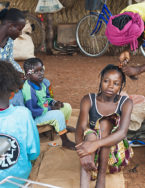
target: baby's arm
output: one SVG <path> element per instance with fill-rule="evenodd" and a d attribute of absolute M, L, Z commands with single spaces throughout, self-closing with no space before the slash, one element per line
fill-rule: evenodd
<path fill-rule="evenodd" d="M 122 140 L 126 137 L 130 121 L 131 114 L 133 106 L 132 100 L 131 99 L 127 99 L 122 106 L 122 113 L 120 121 L 120 126 L 117 131 L 113 133 L 107 137 L 101 139 L 96 141 L 91 142 L 89 141 L 83 143 L 82 145 L 78 146 L 77 147 L 77 151 L 80 157 L 87 155 L 94 152 L 95 151 L 99 148 L 102 147 L 108 147 L 112 146 L 116 144 Z"/>

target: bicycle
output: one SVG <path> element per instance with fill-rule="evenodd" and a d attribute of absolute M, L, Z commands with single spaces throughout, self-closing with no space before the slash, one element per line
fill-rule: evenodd
<path fill-rule="evenodd" d="M 88 56 L 93 57 L 97 57 L 102 55 L 107 51 L 109 44 L 109 40 L 108 42 L 106 35 L 105 37 L 105 32 L 106 26 L 110 17 L 112 14 L 108 8 L 106 2 L 107 4 L 107 0 L 104 0 L 102 9 L 100 13 L 94 11 L 90 11 L 90 14 L 82 18 L 79 22 L 76 29 L 76 40 L 81 52 Z M 140 48 L 140 49 L 142 53 L 144 57 L 145 55 L 145 40 L 143 44 Z"/>
<path fill-rule="evenodd" d="M 45 40 L 45 30 L 42 23 L 42 17 L 40 16 L 43 16 L 39 14 L 37 17 L 33 15 L 26 10 L 22 11 L 24 14 L 26 18 L 26 20 L 28 20 L 31 25 L 32 29 L 32 33 L 28 33 L 31 37 L 34 44 L 35 50 L 35 52 L 37 52 L 44 46 Z M 10 2 L 8 1 L 4 1 L 6 2 L 0 2 L 0 10 L 4 9 L 4 8 L 8 9 L 10 5 Z"/>

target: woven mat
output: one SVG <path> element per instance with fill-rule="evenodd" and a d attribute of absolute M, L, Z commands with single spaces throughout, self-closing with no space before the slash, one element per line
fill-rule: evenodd
<path fill-rule="evenodd" d="M 57 186 L 65 188 L 79 188 L 80 182 L 80 164 L 79 159 L 76 153 L 76 151 L 72 151 L 61 147 L 61 141 L 58 135 L 57 137 L 56 135 L 54 143 L 55 141 L 59 146 L 54 147 L 48 146 L 48 140 L 46 144 L 44 141 L 40 144 L 42 145 L 47 144 L 47 151 L 45 151 L 41 163 L 39 167 L 39 172 L 38 170 L 36 181 L 37 181 Z M 106 188 L 125 188 L 125 183 L 123 175 L 123 172 L 111 175 L 110 174 L 106 176 Z M 74 127 L 76 126 L 77 119 L 79 111 L 77 110 L 73 110 L 72 116 L 68 124 Z M 74 141 L 74 133 L 69 133 L 68 136 L 70 139 Z M 94 181 L 90 183 L 90 188 L 94 188 L 95 187 L 95 183 Z M 41 187 L 39 186 L 34 186 L 37 187 Z"/>

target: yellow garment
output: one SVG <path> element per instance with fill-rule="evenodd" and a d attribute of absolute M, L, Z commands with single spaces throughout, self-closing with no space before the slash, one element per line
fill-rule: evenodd
<path fill-rule="evenodd" d="M 142 18 L 145 23 L 145 2 L 143 2 L 141 3 L 133 4 L 128 6 L 120 12 L 122 13 L 125 12 L 129 12 L 138 13 Z"/>

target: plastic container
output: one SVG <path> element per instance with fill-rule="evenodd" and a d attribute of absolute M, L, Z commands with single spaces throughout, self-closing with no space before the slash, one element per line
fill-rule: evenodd
<path fill-rule="evenodd" d="M 51 143 L 48 143 L 48 145 L 54 147 L 58 146 L 59 145 L 55 142 Z"/>

